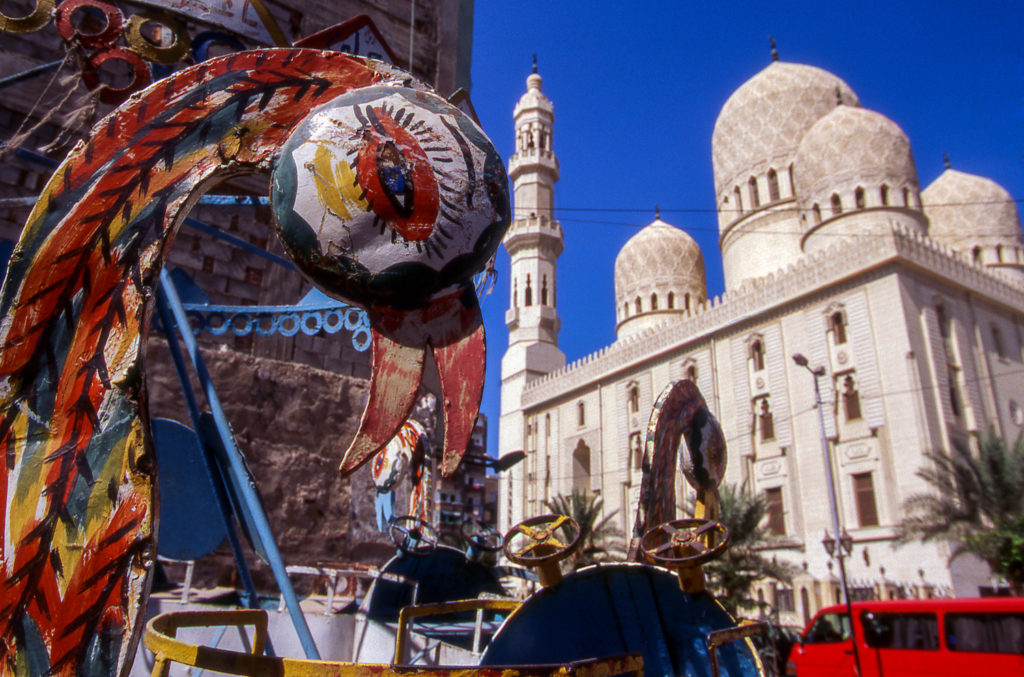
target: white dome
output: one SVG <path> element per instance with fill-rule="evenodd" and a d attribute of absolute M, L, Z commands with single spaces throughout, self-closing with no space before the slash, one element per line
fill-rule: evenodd
<path fill-rule="evenodd" d="M 700 248 L 694 240 L 683 231 L 658 218 L 627 241 L 617 256 L 614 269 L 616 302 L 619 321 L 619 337 L 623 335 L 622 329 L 627 323 L 638 328 L 647 324 L 634 322 L 641 317 L 659 316 L 668 313 L 680 313 L 693 308 L 707 298 L 704 261 Z"/>
<path fill-rule="evenodd" d="M 976 246 L 1015 245 L 1024 244 L 1017 207 L 1010 194 L 1002 187 L 990 179 L 952 169 L 947 169 L 921 193 L 921 199 L 930 221 L 928 235 L 934 239 L 956 249 L 967 251 Z"/>
<path fill-rule="evenodd" d="M 806 134 L 800 144 L 794 162 L 794 179 L 800 212 L 806 215 L 816 203 L 819 209 L 828 212 L 833 194 L 840 196 L 844 212 L 857 206 L 856 191 L 861 190 L 860 206 L 902 205 L 902 189 L 907 187 L 915 199 L 908 198 L 909 206 L 916 207 L 918 184 L 916 169 L 909 140 L 897 124 L 875 111 L 841 105 L 817 121 Z M 884 189 L 887 196 L 883 199 L 881 195 Z"/>
<path fill-rule="evenodd" d="M 824 70 L 812 66 L 775 61 L 751 78 L 732 94 L 723 106 L 715 125 L 712 138 L 712 149 L 715 186 L 719 204 L 724 195 L 753 175 L 763 174 L 770 165 L 780 173 L 787 170 L 804 133 L 819 119 L 833 110 L 839 101 L 852 106 L 860 105 L 857 96 L 843 80 Z"/>

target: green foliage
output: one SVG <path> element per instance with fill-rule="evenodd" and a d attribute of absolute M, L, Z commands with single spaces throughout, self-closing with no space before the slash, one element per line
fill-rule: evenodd
<path fill-rule="evenodd" d="M 625 556 L 625 542 L 622 530 L 612 521 L 618 510 L 613 511 L 602 517 L 603 500 L 600 496 L 592 495 L 585 491 L 581 492 L 574 489 L 570 495 L 559 495 L 543 503 L 551 512 L 572 517 L 579 525 L 581 530 L 580 547 L 566 561 L 570 571 L 595 563 L 613 561 L 622 561 Z"/>
<path fill-rule="evenodd" d="M 720 512 L 719 521 L 729 530 L 730 544 L 721 557 L 703 565 L 709 585 L 722 603 L 731 613 L 736 614 L 742 609 L 755 609 L 758 603 L 751 596 L 752 587 L 758 581 L 769 578 L 784 582 L 790 582 L 796 569 L 790 565 L 765 556 L 764 551 L 770 544 L 772 534 L 764 523 L 767 516 L 767 504 L 763 494 L 754 495 L 736 485 L 725 484 L 720 487 Z"/>
<path fill-rule="evenodd" d="M 929 464 L 916 473 L 930 486 L 931 492 L 912 495 L 902 505 L 905 515 L 899 526 L 901 540 L 944 541 L 952 546 L 951 559 L 964 552 L 976 554 L 987 562 L 995 573 L 1004 577 L 1017 595 L 1024 586 L 1024 435 L 1010 446 L 991 430 L 977 436 L 977 454 L 966 445 L 958 443 L 950 454 L 936 451 L 926 453 Z"/>

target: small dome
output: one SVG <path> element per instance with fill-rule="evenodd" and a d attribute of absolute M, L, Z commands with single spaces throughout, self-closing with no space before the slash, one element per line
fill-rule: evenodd
<path fill-rule="evenodd" d="M 634 322 L 637 318 L 674 312 L 684 312 L 707 299 L 706 282 L 703 256 L 697 243 L 685 232 L 658 218 L 635 235 L 623 246 L 615 261 L 615 289 L 620 338 L 627 323 L 639 329 L 647 325 Z"/>
<path fill-rule="evenodd" d="M 527 91 L 521 96 L 514 109 L 514 117 L 521 111 L 539 108 L 553 114 L 553 105 L 549 98 L 541 91 L 542 79 L 538 73 L 535 72 L 527 77 Z"/>
<path fill-rule="evenodd" d="M 918 183 L 915 164 L 909 140 L 897 124 L 879 113 L 862 108 L 842 105 L 817 121 L 805 135 L 799 146 L 794 163 L 794 178 L 800 211 L 805 214 L 816 204 L 823 210 L 829 210 L 833 194 L 840 197 L 844 211 L 860 206 L 902 205 L 902 188 L 909 188 L 915 199 L 908 198 L 909 206 L 916 206 Z M 860 198 L 855 197 L 859 188 Z"/>
<path fill-rule="evenodd" d="M 723 194 L 732 190 L 735 184 L 745 183 L 750 175 L 764 173 L 770 165 L 780 172 L 787 169 L 805 132 L 819 119 L 836 107 L 838 101 L 851 106 L 860 105 L 857 96 L 845 82 L 827 71 L 808 65 L 780 62 L 773 62 L 737 89 L 724 104 L 715 124 L 712 140 L 712 150 L 716 193 L 720 203 Z"/>
<path fill-rule="evenodd" d="M 967 251 L 976 246 L 1015 245 L 1024 244 L 1017 207 L 1010 194 L 1002 187 L 990 179 L 952 169 L 947 169 L 921 193 L 921 199 L 930 221 L 928 235 L 934 239 L 956 249 Z"/>

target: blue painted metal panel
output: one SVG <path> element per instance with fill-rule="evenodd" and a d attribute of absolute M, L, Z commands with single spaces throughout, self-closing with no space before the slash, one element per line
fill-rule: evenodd
<path fill-rule="evenodd" d="M 158 478 L 161 517 L 157 541 L 159 554 L 172 559 L 183 560 L 196 559 L 210 553 L 220 545 L 227 536 L 222 520 L 210 518 L 219 511 L 213 488 L 202 457 L 203 451 L 193 430 L 176 421 L 158 418 L 152 421 L 152 432 L 159 471 Z"/>
<path fill-rule="evenodd" d="M 483 656 L 481 665 L 565 663 L 577 660 L 639 651 L 643 653 L 646 677 L 709 677 L 710 667 L 706 642 L 708 632 L 734 627 L 735 622 L 714 598 L 706 594 L 689 595 L 681 590 L 675 574 L 653 567 L 629 563 L 589 567 L 566 577 L 560 584 L 538 592 L 513 613 L 496 634 Z M 737 640 L 718 649 L 722 676 L 752 677 L 764 674 L 750 643 Z"/>
<path fill-rule="evenodd" d="M 482 592 L 504 596 L 504 591 L 493 570 L 485 565 L 467 559 L 463 551 L 445 546 L 439 546 L 429 555 L 424 557 L 400 556 L 393 557 L 382 569 L 383 573 L 397 574 L 418 584 L 415 604 L 429 604 L 477 598 Z M 378 578 L 374 583 L 367 596 L 367 616 L 377 621 L 397 621 L 400 609 L 413 603 L 412 585 Z"/>

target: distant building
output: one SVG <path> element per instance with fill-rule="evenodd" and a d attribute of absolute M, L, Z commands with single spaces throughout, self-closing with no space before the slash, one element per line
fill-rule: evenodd
<path fill-rule="evenodd" d="M 654 400 L 669 381 L 694 379 L 725 430 L 730 454 L 726 480 L 767 496 L 774 555 L 803 571 L 791 587 L 759 590 L 759 595 L 780 609 L 786 622 L 799 622 L 838 597 L 838 582 L 821 540 L 831 524 L 812 375 L 790 359 L 797 352 L 827 372 L 821 381 L 830 458 L 834 468 L 842 522 L 855 541 L 848 572 L 857 597 L 972 595 L 989 582 L 984 566 L 965 557 L 948 564 L 949 550 L 937 544 L 896 546 L 894 536 L 903 500 L 928 488 L 916 474 L 928 450 L 946 448 L 989 426 L 1012 440 L 1024 422 L 1024 241 L 1015 203 L 1004 189 L 987 179 L 949 168 L 922 192 L 909 140 L 896 123 L 862 106 L 853 90 L 836 76 L 811 66 L 775 61 L 736 90 L 723 106 L 712 136 L 712 155 L 726 292 L 708 301 L 702 251 L 684 231 L 657 219 L 625 243 L 614 264 L 617 341 L 567 366 L 557 344 L 559 324 L 555 271 L 563 233 L 552 217 L 552 190 L 560 172 L 552 144 L 553 108 L 534 73 L 515 111 L 516 150 L 508 162 L 515 187 L 514 222 L 504 242 L 511 256 L 509 347 L 503 360 L 499 455 L 523 448 L 528 460 L 501 476 L 500 527 L 543 512 L 543 501 L 576 488 L 600 494 L 628 533 L 638 500 L 643 436 Z M 677 496 L 694 496 L 680 474 Z"/>
<path fill-rule="evenodd" d="M 476 520 L 492 525 L 496 525 L 495 515 L 487 513 L 488 493 L 487 489 L 486 458 L 487 420 L 485 415 L 479 414 L 474 428 L 470 445 L 461 464 L 452 477 L 440 479 L 437 518 L 439 535 L 443 540 L 459 547 L 465 547 L 465 542 L 461 535 L 463 523 L 469 520 Z"/>

